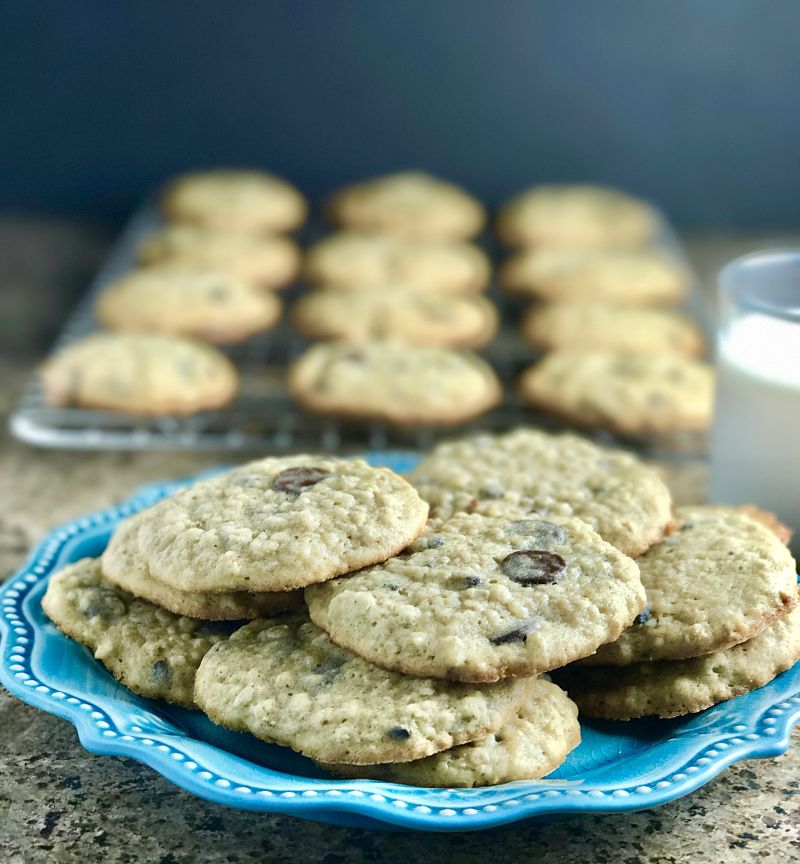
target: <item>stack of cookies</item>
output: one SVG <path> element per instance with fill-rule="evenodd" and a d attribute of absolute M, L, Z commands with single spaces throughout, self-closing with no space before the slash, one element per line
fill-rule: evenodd
<path fill-rule="evenodd" d="M 617 190 L 593 186 L 549 186 L 533 187 L 508 203 L 499 214 L 497 228 L 500 241 L 517 250 L 501 269 L 500 279 L 507 292 L 538 301 L 526 313 L 521 324 L 524 340 L 547 354 L 523 374 L 519 385 L 525 402 L 582 426 L 605 428 L 630 436 L 707 429 L 711 419 L 713 380 L 712 368 L 700 361 L 706 349 L 700 329 L 689 317 L 668 308 L 682 303 L 688 288 L 688 273 L 674 260 L 652 246 L 659 219 L 648 205 Z"/>
<path fill-rule="evenodd" d="M 538 778 L 554 770 L 581 739 L 574 700 L 587 715 L 616 718 L 689 713 L 760 686 L 800 658 L 800 622 L 795 567 L 778 524 L 757 511 L 716 507 L 674 508 L 659 473 L 628 454 L 606 451 L 576 437 L 520 430 L 498 438 L 486 435 L 442 445 L 425 457 L 408 479 L 359 461 L 307 456 L 264 459 L 196 484 L 121 523 L 100 560 L 83 559 L 52 578 L 42 605 L 59 628 L 88 647 L 115 676 L 137 693 L 202 709 L 217 723 L 302 752 L 333 774 L 431 786 L 475 786 Z"/>
<path fill-rule="evenodd" d="M 296 401 L 313 412 L 348 418 L 377 419 L 401 425 L 452 425 L 468 420 L 492 408 L 501 398 L 501 386 L 493 370 L 471 350 L 486 345 L 496 333 L 498 321 L 494 306 L 483 294 L 489 282 L 490 266 L 486 255 L 469 241 L 485 226 L 485 211 L 476 200 L 454 185 L 420 172 L 405 172 L 360 183 L 340 191 L 331 201 L 327 213 L 341 229 L 308 249 L 303 276 L 315 288 L 292 308 L 293 323 L 304 336 L 317 341 L 289 370 L 289 388 Z"/>
<path fill-rule="evenodd" d="M 69 346 L 44 365 L 42 376 L 45 399 L 54 406 L 77 405 L 140 414 L 186 414 L 220 407 L 231 401 L 239 387 L 236 369 L 214 345 L 241 342 L 276 325 L 283 307 L 275 292 L 293 280 L 299 267 L 299 248 L 285 233 L 298 227 L 306 217 L 306 202 L 293 186 L 271 175 L 254 171 L 217 170 L 187 175 L 171 183 L 164 196 L 163 209 L 168 225 L 143 241 L 138 253 L 141 266 L 106 287 L 95 306 L 97 321 L 111 332 L 93 334 Z"/>

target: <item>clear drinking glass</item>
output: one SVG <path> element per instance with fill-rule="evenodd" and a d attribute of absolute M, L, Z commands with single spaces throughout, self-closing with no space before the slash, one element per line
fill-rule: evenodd
<path fill-rule="evenodd" d="M 796 532 L 792 547 L 796 558 L 800 549 L 800 362 L 800 250 L 783 250 L 751 254 L 731 262 L 719 275 L 719 308 L 716 405 L 711 441 L 710 501 L 721 503 L 738 504 L 752 503 L 775 513 Z"/>

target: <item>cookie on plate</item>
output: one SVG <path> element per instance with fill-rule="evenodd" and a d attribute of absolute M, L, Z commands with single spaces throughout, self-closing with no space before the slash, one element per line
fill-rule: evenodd
<path fill-rule="evenodd" d="M 431 516 L 446 520 L 458 512 L 477 512 L 485 515 L 518 516 L 535 513 L 546 519 L 552 514 L 575 516 L 588 523 L 607 541 L 628 555 L 636 556 L 661 539 L 672 518 L 670 493 L 657 471 L 630 454 L 604 449 L 574 435 L 550 435 L 535 430 L 519 429 L 501 436 L 483 434 L 441 444 L 424 457 L 408 478 L 431 507 Z"/>
<path fill-rule="evenodd" d="M 382 231 L 408 238 L 435 240 L 460 240 L 470 238 L 480 232 L 485 223 L 485 210 L 479 202 L 459 187 L 420 171 L 408 171 L 374 178 L 347 187 L 339 191 L 329 202 L 328 213 L 333 221 L 346 228 L 370 231 Z"/>
<path fill-rule="evenodd" d="M 769 529 L 784 545 L 788 545 L 794 533 L 792 529 L 778 519 L 776 514 L 763 510 L 752 504 L 736 505 L 711 505 L 717 513 L 727 513 L 736 512 L 745 514 Z"/>
<path fill-rule="evenodd" d="M 531 679 L 523 704 L 512 718 L 508 720 L 495 732 L 475 741 L 411 762 L 359 766 L 349 765 L 322 764 L 323 768 L 338 776 L 379 780 L 421 787 L 470 788 L 544 777 L 562 764 L 569 752 L 580 743 L 580 729 L 575 705 L 559 687 L 542 678 Z"/>
<path fill-rule="evenodd" d="M 534 248 L 517 253 L 501 267 L 499 277 L 503 288 L 509 292 L 544 300 L 583 303 L 601 302 L 622 306 L 663 306 L 676 305 L 684 299 L 689 285 L 689 277 L 684 267 L 672 258 L 656 250 L 595 250 L 562 248 Z"/>
<path fill-rule="evenodd" d="M 460 513 L 445 522 L 432 521 L 424 533 L 401 554 L 359 573 L 306 589 L 306 600 L 312 620 L 326 631 L 335 642 L 384 667 L 407 674 L 478 683 L 495 681 L 506 676 L 534 676 L 593 653 L 601 644 L 615 640 L 645 607 L 645 597 L 636 563 L 601 538 L 588 524 L 569 517 L 511 519 Z"/>
<path fill-rule="evenodd" d="M 601 646 L 596 653 L 582 662 L 593 665 L 627 665 L 646 661 L 687 659 L 723 650 L 753 638 L 776 619 L 783 617 L 794 608 L 798 601 L 796 565 L 789 550 L 772 531 L 740 510 L 700 506 L 676 509 L 677 528 L 665 541 L 652 547 L 637 559 L 648 602 L 646 610 L 615 642 Z"/>
<path fill-rule="evenodd" d="M 118 680 L 135 693 L 150 698 L 162 698 L 179 705 L 193 708 L 193 691 L 195 674 L 202 658 L 213 645 L 228 637 L 230 626 L 178 616 L 112 585 L 102 577 L 98 560 L 87 558 L 69 565 L 50 579 L 42 604 L 45 613 L 62 632 L 91 650 L 93 654 Z"/>
<path fill-rule="evenodd" d="M 554 677 L 587 716 L 618 720 L 627 720 L 645 716 L 674 717 L 698 712 L 718 703 L 761 687 L 800 660 L 800 609 L 796 609 L 785 617 L 772 623 L 751 640 L 724 650 L 687 660 L 665 660 L 622 667 L 608 666 L 595 667 L 571 666 L 556 673 Z"/>
<path fill-rule="evenodd" d="M 164 194 L 163 209 L 168 219 L 200 225 L 214 230 L 269 233 L 294 230 L 304 222 L 307 214 L 307 204 L 295 187 L 274 175 L 260 171 L 236 169 L 217 169 L 186 174 L 172 181 Z"/>
<path fill-rule="evenodd" d="M 657 228 L 658 220 L 654 211 L 647 203 L 616 189 L 586 184 L 555 184 L 536 186 L 525 191 L 507 203 L 500 211 L 497 221 L 497 234 L 502 243 L 511 246 L 589 247 L 633 248 L 644 245 L 651 240 Z"/>
<path fill-rule="evenodd" d="M 526 692 L 526 682 L 514 680 L 482 687 L 402 676 L 382 669 L 337 646 L 301 612 L 274 620 L 257 620 L 237 631 L 220 650 L 209 651 L 196 676 L 195 700 L 214 722 L 291 748 L 320 761 L 358 764 L 411 761 L 482 737 L 500 728 L 517 710 Z"/>
<path fill-rule="evenodd" d="M 523 373 L 520 379 L 520 393 L 525 403 L 585 427 L 609 429 L 624 435 L 641 435 L 685 431 L 702 431 L 708 429 L 712 419 L 714 384 L 714 371 L 712 365 L 679 357 L 598 352 L 557 351 L 550 353 Z"/>
<path fill-rule="evenodd" d="M 698 358 L 705 354 L 705 342 L 699 327 L 686 315 L 655 309 L 626 307 L 594 302 L 554 302 L 531 307 L 524 317 L 521 326 L 522 335 L 528 343 L 542 350 L 597 351 L 611 351 L 627 354 L 659 354 Z"/>
<path fill-rule="evenodd" d="M 96 303 L 96 315 L 101 324 L 112 330 L 150 332 L 191 337 L 222 344 L 239 342 L 274 326 L 281 314 L 282 303 L 273 293 L 256 291 L 253 286 L 230 271 L 186 264 L 179 266 L 166 265 L 136 270 L 107 286 Z"/>
<path fill-rule="evenodd" d="M 414 240 L 387 234 L 352 231 L 339 231 L 308 248 L 303 269 L 305 278 L 313 284 L 328 288 L 334 287 L 380 291 L 384 285 L 402 285 L 418 291 L 454 294 L 471 294 L 483 291 L 488 284 L 491 268 L 486 254 L 476 246 L 467 242 Z"/>
<path fill-rule="evenodd" d="M 169 264 L 178 267 L 207 267 L 227 270 L 242 280 L 259 288 L 276 289 L 283 287 L 294 279 L 299 269 L 300 253 L 297 244 L 289 238 L 281 235 L 236 232 L 210 229 L 199 225 L 178 223 L 167 226 L 145 238 L 138 250 L 139 261 L 146 266 Z"/>
<path fill-rule="evenodd" d="M 502 397 L 502 388 L 496 374 L 486 362 L 469 352 L 431 346 L 413 346 L 397 341 L 375 341 L 363 343 L 337 341 L 312 346 L 289 369 L 289 390 L 301 406 L 312 412 L 348 418 L 382 420 L 398 425 L 454 425 L 476 417 L 497 405 Z"/>
<path fill-rule="evenodd" d="M 45 401 L 54 407 L 76 406 L 147 415 L 183 415 L 220 408 L 232 401 L 238 389 L 238 375 L 232 363 L 215 348 L 201 343 L 153 334 L 95 333 L 75 341 L 58 351 L 42 365 L 40 372 Z"/>
<path fill-rule="evenodd" d="M 102 557 L 103 570 L 114 582 L 125 578 L 132 555 L 141 561 L 152 579 L 184 592 L 266 592 L 291 590 L 381 561 L 400 551 L 420 533 L 426 521 L 428 507 L 405 480 L 387 468 L 374 468 L 361 461 L 309 455 L 264 458 L 188 487 L 125 520 L 117 527 Z"/>
<path fill-rule="evenodd" d="M 457 348 L 477 348 L 489 343 L 497 331 L 498 317 L 494 305 L 484 297 L 426 293 L 399 289 L 388 285 L 379 291 L 343 290 L 317 290 L 301 298 L 292 309 L 292 322 L 302 334 L 311 339 L 336 339 L 359 342 L 381 339 L 391 339 L 412 344 Z"/>
<path fill-rule="evenodd" d="M 231 592 L 189 591 L 159 581 L 151 577 L 147 567 L 133 544 L 120 544 L 117 548 L 114 564 L 103 576 L 111 583 L 135 596 L 149 601 L 176 614 L 204 620 L 249 620 L 266 615 L 303 606 L 303 590 L 266 592 L 235 591 Z"/>

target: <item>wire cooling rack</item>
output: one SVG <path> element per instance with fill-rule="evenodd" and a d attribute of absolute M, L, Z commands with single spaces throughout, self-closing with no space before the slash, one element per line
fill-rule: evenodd
<path fill-rule="evenodd" d="M 493 283 L 488 294 L 500 309 L 502 325 L 496 339 L 480 353 L 494 368 L 504 384 L 504 402 L 494 410 L 456 428 L 423 427 L 399 428 L 380 422 L 343 421 L 310 415 L 293 402 L 285 386 L 287 366 L 310 344 L 284 319 L 277 327 L 242 344 L 223 348 L 240 372 L 242 388 L 234 402 L 223 409 L 182 417 L 143 417 L 76 407 L 54 408 L 46 403 L 37 377 L 31 379 L 10 419 L 11 432 L 20 440 L 42 447 L 82 449 L 187 449 L 229 451 L 354 451 L 396 449 L 427 449 L 442 438 L 479 430 L 500 431 L 524 424 L 554 430 L 569 428 L 564 423 L 521 404 L 514 385 L 520 373 L 535 360 L 537 355 L 518 335 L 518 319 L 525 305 L 505 295 Z M 136 249 L 144 236 L 163 225 L 154 196 L 149 198 L 133 216 L 111 250 L 106 261 L 52 347 L 55 351 L 99 328 L 93 312 L 96 299 L 106 285 L 136 266 Z M 661 458 L 697 456 L 705 451 L 705 436 L 685 433 L 644 440 L 625 440 L 600 431 L 591 435 L 602 443 L 623 444 L 651 456 Z M 663 219 L 657 245 L 686 263 L 686 257 L 671 226 Z M 690 292 L 689 310 L 704 326 L 707 319 L 698 290 Z M 299 241 L 305 245 L 324 235 L 326 228 L 316 221 L 303 231 Z M 288 307 L 308 288 L 298 284 L 280 293 Z M 495 265 L 502 256 L 487 235 L 480 241 Z"/>

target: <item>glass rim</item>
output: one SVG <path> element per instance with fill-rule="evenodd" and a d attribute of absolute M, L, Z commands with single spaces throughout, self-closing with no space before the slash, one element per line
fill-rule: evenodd
<path fill-rule="evenodd" d="M 718 283 L 721 289 L 738 303 L 741 307 L 793 322 L 800 322 L 800 282 L 798 282 L 798 301 L 790 307 L 773 302 L 761 296 L 751 287 L 744 287 L 739 281 L 739 277 L 742 272 L 764 266 L 774 266 L 780 264 L 789 264 L 795 266 L 800 274 L 800 248 L 777 248 L 751 252 L 730 261 L 718 273 Z"/>

